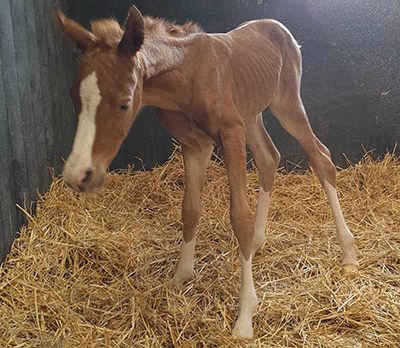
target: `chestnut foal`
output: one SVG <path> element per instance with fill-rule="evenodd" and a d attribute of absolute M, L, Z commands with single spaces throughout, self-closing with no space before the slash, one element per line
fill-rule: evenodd
<path fill-rule="evenodd" d="M 205 34 L 197 25 L 190 23 L 180 26 L 143 16 L 133 5 L 129 11 L 124 30 L 113 19 L 92 22 L 90 31 L 69 19 L 57 8 L 54 15 L 61 29 L 83 53 L 78 66 L 76 79 L 71 89 L 71 95 L 79 120 L 72 151 L 66 162 L 63 174 L 66 184 L 80 192 L 94 192 L 101 186 L 107 169 L 129 131 L 140 107 L 146 105 L 158 107 L 158 117 L 167 130 L 181 142 L 186 176 L 186 187 L 182 205 L 183 241 L 179 262 L 173 280 L 179 285 L 193 275 L 193 263 L 195 244 L 195 233 L 201 210 L 201 199 L 207 163 L 210 158 L 214 142 L 221 148 L 230 186 L 230 217 L 232 226 L 239 243 L 241 266 L 241 285 L 239 295 L 239 314 L 232 333 L 239 338 L 249 339 L 253 338 L 252 317 L 258 303 L 252 277 L 252 257 L 263 245 L 267 216 L 274 179 L 280 156 L 264 127 L 261 114 L 268 106 L 286 130 L 298 140 L 309 156 L 311 164 L 327 194 L 336 224 L 337 237 L 343 253 L 342 265 L 357 267 L 353 237 L 343 218 L 335 187 L 336 172 L 328 150 L 313 133 L 300 97 L 301 57 L 298 45 L 288 30 L 281 24 L 273 20 L 262 20 L 247 22 L 226 34 Z M 255 222 L 246 198 L 246 143 L 253 153 L 259 172 L 260 188 Z"/>

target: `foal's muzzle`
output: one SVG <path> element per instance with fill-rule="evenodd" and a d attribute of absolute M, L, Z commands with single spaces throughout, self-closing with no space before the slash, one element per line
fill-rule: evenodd
<path fill-rule="evenodd" d="M 69 170 L 66 165 L 64 169 L 63 177 L 66 184 L 73 189 L 78 192 L 84 192 L 86 193 L 97 192 L 103 183 L 105 176 L 105 172 L 100 171 L 96 171 L 93 167 L 88 167 L 78 171 L 73 171 Z"/>

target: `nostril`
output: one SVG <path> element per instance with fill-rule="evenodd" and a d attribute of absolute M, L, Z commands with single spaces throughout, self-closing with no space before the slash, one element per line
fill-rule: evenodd
<path fill-rule="evenodd" d="M 82 180 L 81 183 L 85 183 L 89 182 L 92 176 L 93 171 L 90 169 L 88 169 L 85 174 L 85 175 Z"/>

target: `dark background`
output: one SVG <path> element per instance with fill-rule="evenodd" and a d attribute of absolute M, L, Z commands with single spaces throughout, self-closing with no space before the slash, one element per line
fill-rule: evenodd
<path fill-rule="evenodd" d="M 342 167 L 348 166 L 343 153 L 353 162 L 360 160 L 366 151 L 373 150 L 373 156 L 378 157 L 393 149 L 400 138 L 400 66 L 400 6 L 398 0 L 196 0 L 60 0 L 62 8 L 72 18 L 88 28 L 90 20 L 113 16 L 122 24 L 132 2 L 146 15 L 159 16 L 182 23 L 188 20 L 196 21 L 208 32 L 227 32 L 243 21 L 261 18 L 275 18 L 288 27 L 302 46 L 304 72 L 303 76 L 302 95 L 312 125 L 317 135 L 330 149 L 335 163 Z M 5 258 L 21 225 L 26 223 L 25 213 L 16 206 L 24 207 L 29 213 L 38 193 L 46 193 L 52 181 L 51 167 L 58 176 L 62 172 L 63 161 L 71 150 L 76 127 L 76 119 L 67 93 L 75 73 L 76 59 L 71 45 L 53 24 L 52 11 L 55 0 L 1 0 L 0 5 L 0 262 Z M 173 142 L 157 121 L 152 108 L 145 108 L 140 114 L 110 169 L 122 168 L 131 163 L 139 170 L 143 166 L 148 169 L 167 160 L 173 148 Z M 282 165 L 290 169 L 298 163 L 307 168 L 306 155 L 296 141 L 283 130 L 273 116 L 266 111 L 263 119 L 282 156 Z"/>
<path fill-rule="evenodd" d="M 188 20 L 196 21 L 208 32 L 227 32 L 248 19 L 273 18 L 279 20 L 291 31 L 302 47 L 303 61 L 303 72 L 302 95 L 314 131 L 329 148 L 336 165 L 343 167 L 347 166 L 344 154 L 353 162 L 360 160 L 366 151 L 374 150 L 373 155 L 378 156 L 394 149 L 396 143 L 400 138 L 400 6 L 397 0 L 372 1 L 368 0 L 283 0 L 279 1 L 253 0 L 188 0 L 174 1 L 158 0 L 120 1 L 89 0 L 85 1 L 69 1 L 67 14 L 88 28 L 90 20 L 112 16 L 122 24 L 131 3 L 135 4 L 144 15 L 159 16 L 182 23 Z M 143 162 L 148 168 L 165 161 L 170 153 L 173 144 L 154 118 L 154 111 L 149 108 L 142 111 L 134 125 L 130 134 L 114 162 L 112 168 L 125 167 L 129 162 L 140 168 Z M 293 138 L 284 131 L 274 117 L 266 111 L 264 117 L 267 128 L 282 155 L 281 165 L 291 166 L 288 161 L 298 163 L 307 158 L 305 153 Z M 307 167 L 307 161 L 302 161 L 302 166 Z"/>

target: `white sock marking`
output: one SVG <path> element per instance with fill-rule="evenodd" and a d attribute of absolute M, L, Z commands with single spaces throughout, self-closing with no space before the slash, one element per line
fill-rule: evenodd
<path fill-rule="evenodd" d="M 259 250 L 262 246 L 264 242 L 265 236 L 265 230 L 267 222 L 268 215 L 270 202 L 271 198 L 271 192 L 266 191 L 261 187 L 260 188 L 258 199 L 257 210 L 255 220 L 255 234 L 253 240 L 253 254 Z"/>
<path fill-rule="evenodd" d="M 354 249 L 354 238 L 347 225 L 343 216 L 342 212 L 338 198 L 336 189 L 331 184 L 326 181 L 325 180 L 323 185 L 325 189 L 335 222 L 336 227 L 336 231 L 339 244 L 343 252 L 343 256 L 342 263 L 352 265 L 358 265 Z"/>
<path fill-rule="evenodd" d="M 242 339 L 253 339 L 252 318 L 254 313 L 256 309 L 258 302 L 255 291 L 254 286 L 252 274 L 252 256 L 246 261 L 242 255 L 241 257 L 241 286 L 239 296 L 239 315 L 233 330 L 233 334 Z"/>
<path fill-rule="evenodd" d="M 182 284 L 193 275 L 194 251 L 195 253 L 195 237 L 188 243 L 183 240 L 181 247 L 180 256 L 177 268 L 174 276 L 173 281 L 178 284 Z"/>

